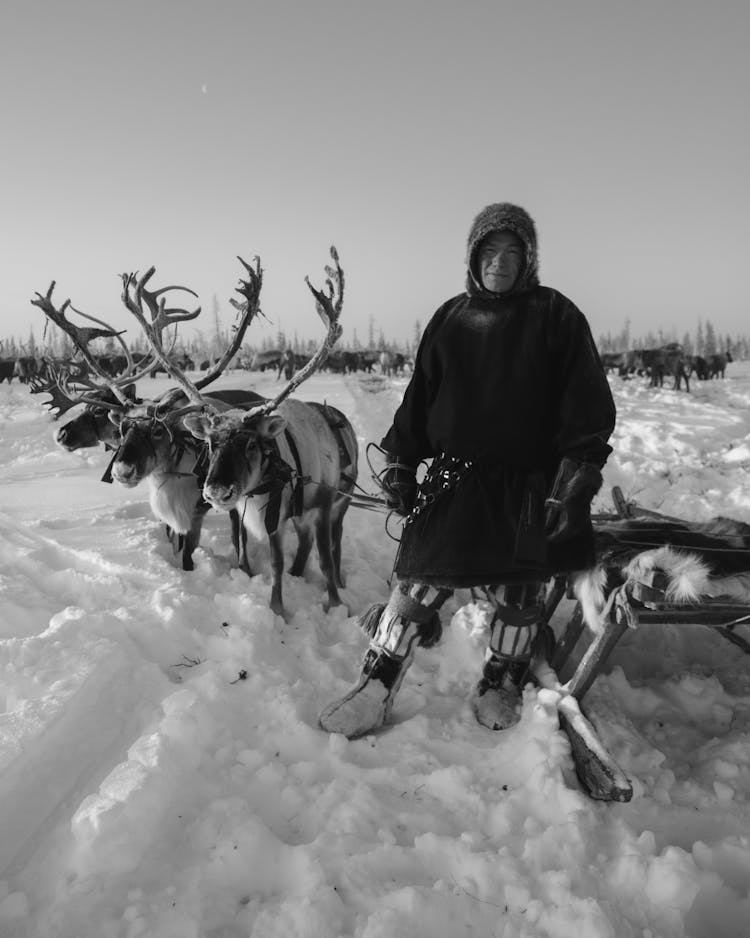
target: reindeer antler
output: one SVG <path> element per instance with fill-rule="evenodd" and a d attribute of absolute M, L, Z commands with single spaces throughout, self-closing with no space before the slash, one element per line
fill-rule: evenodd
<path fill-rule="evenodd" d="M 49 400 L 42 402 L 53 414 L 55 420 L 79 403 L 81 399 L 71 394 L 67 387 L 64 375 L 65 367 L 48 359 L 44 376 L 32 375 L 28 381 L 31 394 L 47 393 L 51 396 Z"/>
<path fill-rule="evenodd" d="M 136 382 L 150 374 L 159 365 L 159 361 L 155 356 L 147 357 L 137 368 L 129 348 L 118 332 L 114 336 L 121 346 L 126 359 L 126 368 L 115 380 L 118 386 Z M 71 305 L 71 309 L 79 315 L 102 326 L 107 327 L 107 324 L 96 318 L 77 309 Z M 97 368 L 97 373 L 101 376 L 103 371 Z"/>
<path fill-rule="evenodd" d="M 31 299 L 31 303 L 40 307 L 50 320 L 69 336 L 77 347 L 83 351 L 88 352 L 88 343 L 97 338 L 107 338 L 122 335 L 110 327 L 93 317 L 86 317 L 98 323 L 105 328 L 97 328 L 77 326 L 70 322 L 64 314 L 69 305 L 74 312 L 78 312 L 71 304 L 71 300 L 67 298 L 58 311 L 53 304 L 51 298 L 57 282 L 53 280 L 45 296 L 36 291 L 37 300 Z"/>
<path fill-rule="evenodd" d="M 106 328 L 95 328 L 75 325 L 66 318 L 65 312 L 69 306 L 77 312 L 71 305 L 70 299 L 66 299 L 58 310 L 52 302 L 52 294 L 57 283 L 53 280 L 46 294 L 36 293 L 37 300 L 33 298 L 30 302 L 42 309 L 46 316 L 68 335 L 78 349 L 89 368 L 102 379 L 102 382 L 108 386 L 123 405 L 130 407 L 130 403 L 117 381 L 102 370 L 88 347 L 88 343 L 97 338 L 119 337 L 120 333 L 88 315 L 87 318 L 100 324 Z"/>
<path fill-rule="evenodd" d="M 123 285 L 122 300 L 127 309 L 135 317 L 144 333 L 157 362 L 181 385 L 182 389 L 189 398 L 198 401 L 202 400 L 195 387 L 171 361 L 168 353 L 163 346 L 162 333 L 167 326 L 194 319 L 200 314 L 201 306 L 192 311 L 176 308 L 167 308 L 165 294 L 171 290 L 181 290 L 197 297 L 196 293 L 188 287 L 177 285 L 170 285 L 155 291 L 146 290 L 146 286 L 156 269 L 153 265 L 139 280 L 137 273 L 123 273 L 121 277 Z M 144 302 L 150 313 L 150 321 L 144 313 Z"/>
<path fill-rule="evenodd" d="M 327 265 L 325 269 L 327 275 L 325 291 L 314 288 L 307 276 L 305 281 L 316 300 L 316 310 L 326 326 L 326 333 L 321 343 L 309 362 L 296 372 L 278 395 L 273 399 L 247 410 L 246 421 L 255 416 L 271 412 L 299 386 L 321 367 L 331 350 L 342 334 L 342 329 L 339 319 L 343 303 L 344 275 L 335 246 L 331 246 L 330 253 L 336 268 Z"/>
<path fill-rule="evenodd" d="M 219 377 L 239 349 L 247 329 L 253 319 L 260 311 L 259 301 L 263 274 L 259 259 L 256 255 L 252 265 L 239 258 L 248 274 L 248 280 L 241 280 L 237 290 L 244 299 L 243 303 L 231 299 L 232 304 L 241 312 L 233 327 L 234 335 L 230 344 L 221 357 L 197 383 L 193 383 L 173 361 L 163 347 L 161 335 L 167 326 L 196 318 L 201 310 L 200 306 L 192 311 L 166 308 L 164 295 L 168 290 L 180 289 L 197 296 L 191 289 L 181 286 L 169 286 L 156 291 L 148 291 L 145 286 L 156 270 L 152 266 L 141 279 L 137 280 L 137 274 L 123 274 L 123 301 L 128 309 L 136 318 L 144 332 L 153 352 L 179 387 L 193 403 L 193 407 L 208 408 L 208 403 L 199 391 Z M 160 407 L 171 406 L 175 399 L 175 393 L 169 392 L 159 402 Z M 144 302 L 150 311 L 151 319 L 147 320 L 143 308 Z"/>
<path fill-rule="evenodd" d="M 238 310 L 238 319 L 232 327 L 234 334 L 231 344 L 221 357 L 196 384 L 196 388 L 203 388 L 213 381 L 220 375 L 239 349 L 247 329 L 256 315 L 263 315 L 260 306 L 259 300 L 263 277 L 263 271 L 260 265 L 260 258 L 256 255 L 253 259 L 253 265 L 248 264 L 242 257 L 238 256 L 248 275 L 248 280 L 240 280 L 240 285 L 234 290 L 244 297 L 244 303 L 231 298 L 229 302 Z"/>

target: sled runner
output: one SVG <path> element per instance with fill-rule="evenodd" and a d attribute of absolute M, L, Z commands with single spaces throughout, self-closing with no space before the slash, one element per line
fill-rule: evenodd
<path fill-rule="evenodd" d="M 617 514 L 593 516 L 598 566 L 582 575 L 555 578 L 545 606 L 545 622 L 549 622 L 564 595 L 578 600 L 546 670 L 542 664 L 541 675 L 534 672 L 541 685 L 561 690 L 566 694 L 559 706 L 561 724 L 569 736 L 579 779 L 592 797 L 602 800 L 628 801 L 632 796 L 632 785 L 603 745 L 578 706 L 626 629 L 655 624 L 698 625 L 711 628 L 750 655 L 750 642 L 736 630 L 750 621 L 750 525 L 721 517 L 705 523 L 688 522 L 653 511 L 626 500 L 617 486 L 611 491 Z M 569 669 L 570 657 L 587 626 L 594 636 L 562 689 L 557 675 Z"/>

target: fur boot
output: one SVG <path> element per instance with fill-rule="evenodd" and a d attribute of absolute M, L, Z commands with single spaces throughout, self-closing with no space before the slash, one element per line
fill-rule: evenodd
<path fill-rule="evenodd" d="M 417 645 L 429 646 L 435 644 L 442 632 L 437 609 L 422 604 L 396 590 L 385 608 L 373 606 L 363 616 L 362 628 L 372 636 L 370 646 L 365 656 L 358 682 L 344 697 L 328 705 L 319 716 L 320 727 L 331 733 L 340 733 L 351 739 L 360 737 L 382 726 L 389 718 L 396 695 L 412 662 Z"/>
<path fill-rule="evenodd" d="M 507 729 L 519 721 L 522 690 L 534 650 L 547 639 L 547 631 L 537 622 L 522 625 L 510 624 L 496 616 L 491 627 L 490 643 L 486 654 L 481 678 L 475 688 L 472 698 L 472 707 L 479 723 L 493 730 Z M 516 611 L 504 606 L 504 613 L 507 618 L 515 618 L 521 623 L 526 616 L 539 615 L 537 606 Z"/>
<path fill-rule="evenodd" d="M 501 730 L 509 728 L 519 722 L 523 680 L 529 666 L 530 660 L 516 660 L 503 658 L 490 654 L 485 660 L 482 675 L 475 688 L 472 705 L 477 721 L 484 726 L 493 730 Z"/>

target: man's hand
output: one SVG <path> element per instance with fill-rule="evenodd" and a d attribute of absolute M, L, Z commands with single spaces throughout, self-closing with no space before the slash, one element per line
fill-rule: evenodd
<path fill-rule="evenodd" d="M 416 469 L 410 466 L 395 462 L 387 466 L 381 478 L 381 484 L 388 508 L 395 511 L 404 516 L 408 516 L 414 507 L 416 502 L 418 488 L 416 478 Z"/>
<path fill-rule="evenodd" d="M 563 541 L 571 539 L 586 529 L 590 521 L 590 505 L 581 501 L 570 501 L 566 503 L 562 503 L 558 506 L 550 507 L 548 501 L 546 530 L 548 542 Z"/>
<path fill-rule="evenodd" d="M 561 542 L 574 538 L 590 526 L 590 508 L 592 500 L 602 484 L 601 472 L 596 466 L 565 457 L 561 462 L 560 467 L 551 492 L 545 503 L 546 511 L 546 531 L 548 541 Z"/>

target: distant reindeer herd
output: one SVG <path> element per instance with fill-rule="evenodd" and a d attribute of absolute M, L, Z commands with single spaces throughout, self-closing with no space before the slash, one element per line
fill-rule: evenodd
<path fill-rule="evenodd" d="M 625 379 L 634 375 L 647 376 L 652 387 L 662 387 L 666 376 L 673 377 L 673 388 L 678 391 L 684 382 L 685 390 L 689 392 L 690 377 L 694 375 L 700 380 L 709 380 L 715 378 L 724 378 L 727 365 L 733 360 L 730 352 L 712 354 L 706 357 L 686 354 L 680 343 L 669 343 L 657 348 L 641 349 L 618 352 L 603 352 L 600 357 L 606 371 L 615 372 Z"/>
<path fill-rule="evenodd" d="M 360 372 L 368 374 L 378 373 L 389 376 L 400 376 L 409 373 L 414 360 L 405 353 L 384 349 L 341 350 L 333 349 L 320 370 L 345 375 Z M 312 356 L 288 349 L 273 348 L 256 352 L 249 356 L 235 357 L 235 365 L 253 371 L 277 371 L 279 378 L 283 375 L 288 379 L 293 371 L 303 367 Z M 0 384 L 7 380 L 10 384 L 15 377 L 23 384 L 39 385 L 47 383 L 48 369 L 56 363 L 47 356 L 30 356 L 4 357 L 0 354 Z M 114 377 L 126 372 L 130 357 L 137 363 L 149 355 L 132 353 L 131 355 L 119 354 L 95 355 L 99 368 Z M 173 354 L 169 358 L 181 371 L 207 371 L 215 362 L 208 359 L 196 360 L 186 353 Z M 160 373 L 170 374 L 160 361 L 148 372 L 153 377 Z M 75 367 L 80 371 L 83 366 L 78 362 Z"/>
<path fill-rule="evenodd" d="M 150 351 L 136 361 L 117 331 L 88 315 L 97 326 L 74 325 L 66 315 L 70 299 L 58 306 L 53 302 L 54 282 L 31 302 L 71 338 L 79 356 L 74 361 L 52 363 L 44 380 L 36 376 L 37 388 L 52 395 L 48 405 L 60 416 L 76 406 L 76 412 L 55 430 L 56 443 L 69 451 L 102 444 L 114 454 L 103 479 L 130 487 L 146 482 L 153 513 L 164 525 L 184 570 L 191 570 L 205 515 L 212 507 L 229 515 L 232 542 L 240 568 L 252 576 L 248 544 L 266 540 L 270 549 L 272 580 L 270 607 L 284 617 L 282 590 L 284 532 L 291 524 L 299 541 L 290 574 L 302 577 L 314 542 L 327 591 L 326 608 L 341 604 L 340 590 L 344 585 L 341 564 L 342 529 L 358 474 L 358 440 L 349 419 L 339 410 L 323 402 L 294 400 L 289 396 L 325 363 L 341 333 L 339 319 L 343 303 L 344 277 L 335 248 L 331 248 L 333 266 L 326 266 L 326 285 L 319 290 L 306 280 L 326 332 L 314 353 L 294 370 L 278 394 L 269 400 L 247 389 L 204 390 L 224 372 L 238 351 L 249 325 L 259 313 L 263 274 L 258 257 L 251 265 L 239 258 L 247 274 L 236 289 L 242 299 L 231 301 L 239 313 L 230 345 L 199 380 L 191 380 L 166 343 L 167 330 L 200 315 L 200 309 L 167 308 L 166 295 L 173 290 L 194 291 L 176 285 L 149 290 L 153 267 L 143 276 L 122 274 L 122 300 L 144 334 Z M 123 347 L 124 367 L 115 375 L 110 374 L 89 346 L 97 338 L 111 338 Z M 153 401 L 137 397 L 136 382 L 162 368 L 176 385 Z"/>
<path fill-rule="evenodd" d="M 352 374 L 358 372 L 372 374 L 378 372 L 389 376 L 405 374 L 414 363 L 406 354 L 386 349 L 365 349 L 361 350 L 332 350 L 320 370 L 341 374 Z M 279 374 L 286 373 L 288 363 L 299 369 L 309 360 L 310 356 L 279 349 L 258 351 L 249 362 L 250 369 L 259 371 L 278 370 Z"/>

